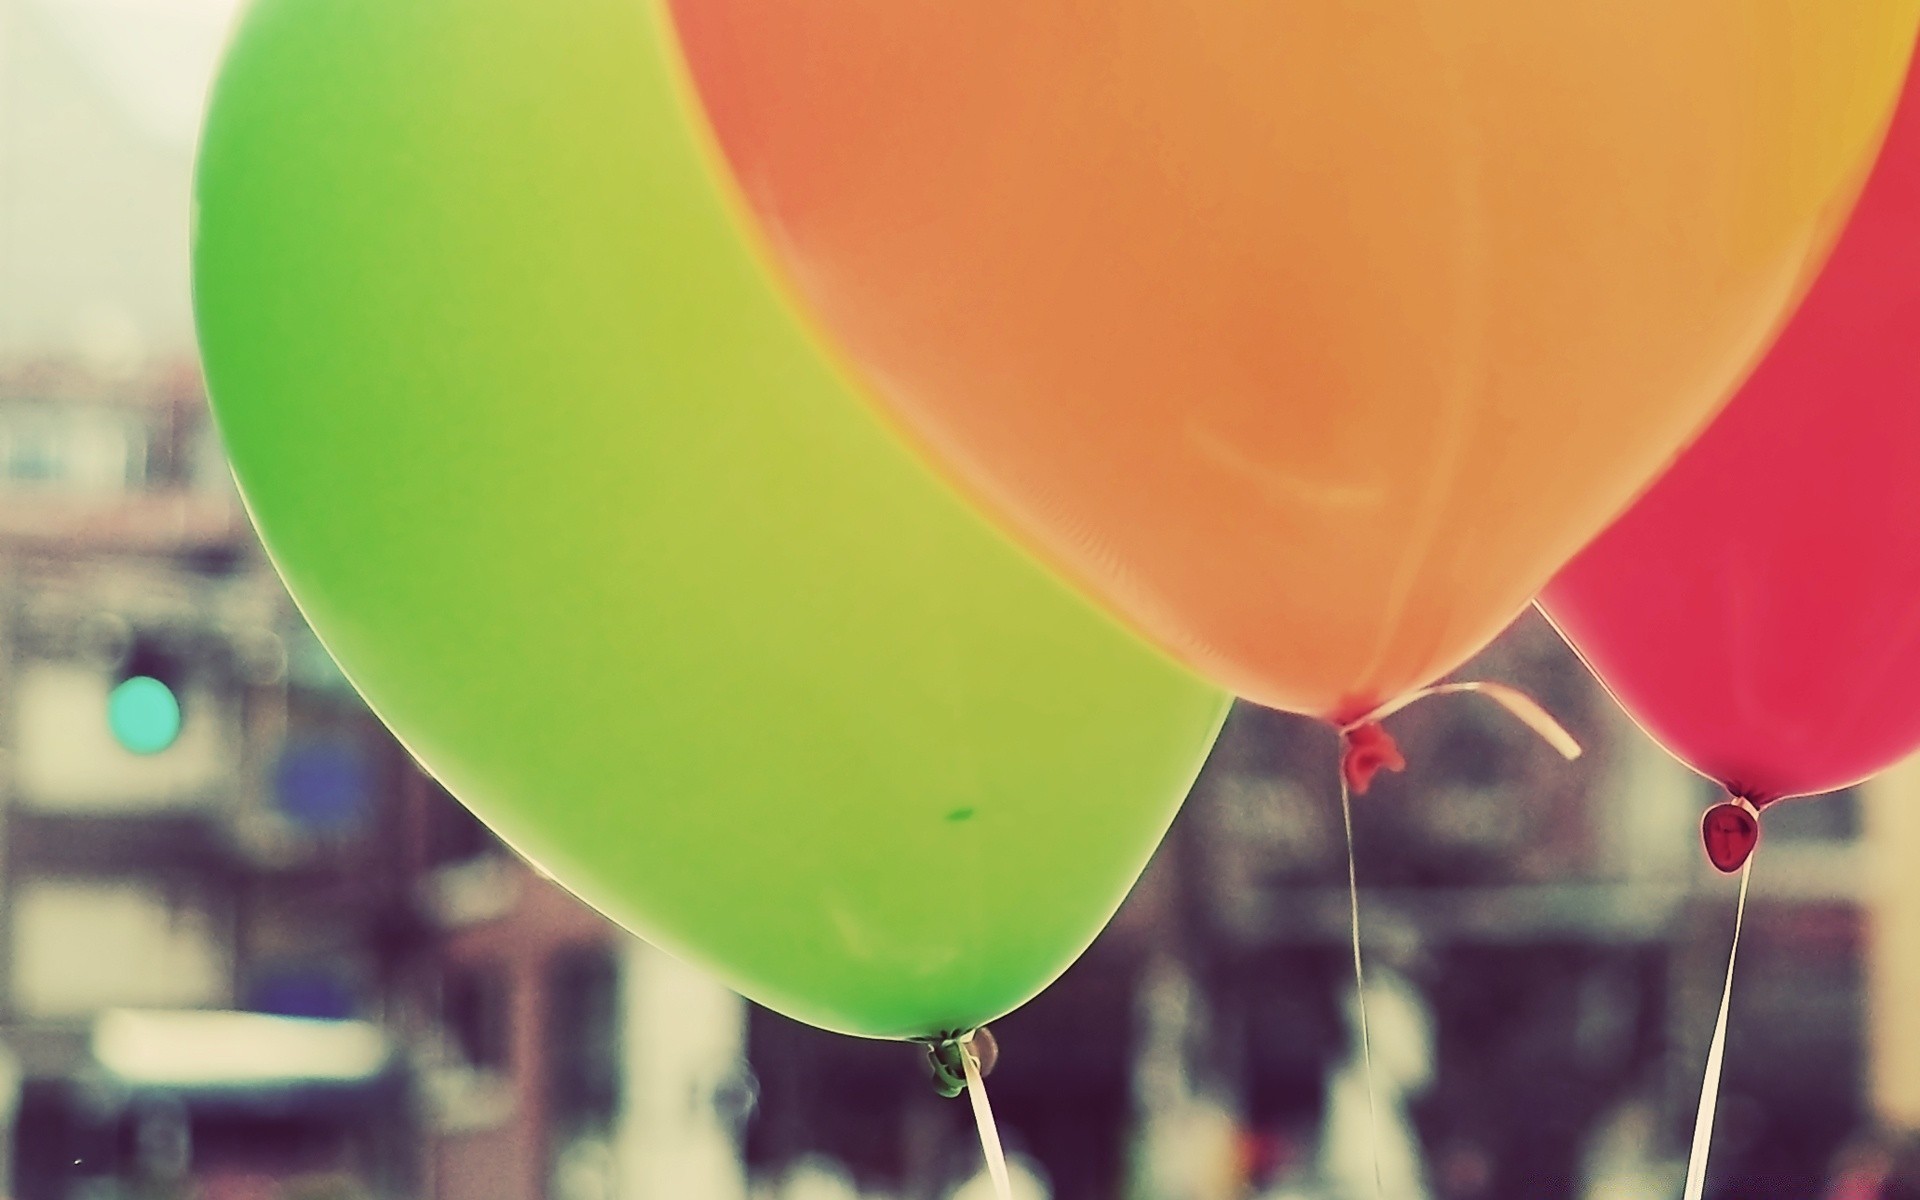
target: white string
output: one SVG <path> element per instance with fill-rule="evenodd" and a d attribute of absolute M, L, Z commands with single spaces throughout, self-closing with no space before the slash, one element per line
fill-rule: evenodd
<path fill-rule="evenodd" d="M 1356 728 L 1373 723 L 1416 702 L 1433 696 L 1468 693 L 1485 696 L 1504 708 L 1568 760 L 1578 759 L 1583 751 L 1578 742 L 1540 704 L 1516 689 L 1485 680 L 1437 685 L 1415 691 L 1385 705 L 1341 729 L 1344 756 L 1347 735 Z M 1364 977 L 1351 792 L 1343 756 L 1340 774 L 1340 798 L 1346 839 L 1351 938 L 1357 1016 L 1367 1088 L 1369 1121 L 1377 1199 L 1385 1195 L 1380 1149 L 1377 1089 L 1371 1046 Z M 1698 1193 L 1691 1193 L 1685 1200 L 1699 1200 Z"/>
<path fill-rule="evenodd" d="M 961 1042 L 961 1057 L 969 1096 L 988 1168 L 998 1200 L 1013 1200 L 1011 1182 L 999 1133 L 985 1090 L 976 1055 L 971 1045 L 972 1037 L 970 1033 Z"/>
<path fill-rule="evenodd" d="M 1350 927 L 1357 1013 L 1367 1089 L 1369 1126 L 1377 1197 L 1385 1196 L 1381 1161 L 1375 1074 L 1371 1051 L 1362 955 L 1357 875 L 1350 789 L 1344 765 L 1340 773 L 1340 796 L 1346 840 L 1350 909 Z"/>
<path fill-rule="evenodd" d="M 1742 866 L 1735 924 L 1721 1000 L 1708 1055 L 1693 1135 L 1683 1200 L 1702 1200 L 1712 1132 L 1720 1089 L 1734 971 L 1753 861 L 1750 857 Z"/>
<path fill-rule="evenodd" d="M 1353 725 L 1376 722 L 1416 702 L 1433 696 L 1457 694 L 1476 694 L 1493 700 L 1544 740 L 1565 758 L 1571 761 L 1579 758 L 1583 752 L 1579 744 L 1536 700 L 1514 688 L 1489 681 L 1473 681 L 1431 686 L 1408 694 L 1373 711 Z"/>

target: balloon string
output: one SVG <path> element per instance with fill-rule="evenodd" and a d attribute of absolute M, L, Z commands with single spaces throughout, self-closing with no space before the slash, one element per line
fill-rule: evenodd
<path fill-rule="evenodd" d="M 1358 744 L 1356 734 L 1363 732 L 1379 733 L 1377 721 L 1431 696 L 1467 693 L 1479 694 L 1493 700 L 1570 761 L 1583 753 L 1579 743 L 1535 700 L 1515 688 L 1482 680 L 1430 686 L 1405 695 L 1339 728 L 1344 748 L 1339 790 L 1346 843 L 1351 945 L 1354 974 L 1356 1010 L 1367 1092 L 1376 1198 L 1386 1195 L 1380 1151 L 1377 1084 L 1371 1046 L 1362 953 L 1356 855 L 1351 796 L 1356 787 L 1363 792 L 1374 771 L 1384 766 L 1398 771 L 1402 761 L 1382 734 L 1386 746 Z M 1370 749 L 1376 752 L 1365 761 L 1356 762 L 1356 750 Z M 1697 1192 L 1685 1200 L 1699 1200 Z"/>
<path fill-rule="evenodd" d="M 1578 759 L 1583 751 L 1577 740 L 1536 701 L 1516 688 L 1488 681 L 1471 681 L 1432 686 L 1412 692 L 1377 709 L 1344 728 L 1351 729 L 1380 720 L 1419 701 L 1433 696 L 1466 693 L 1481 695 L 1495 702 L 1520 721 L 1568 760 Z"/>
<path fill-rule="evenodd" d="M 1377 1197 L 1385 1197 L 1381 1160 L 1375 1073 L 1371 1048 L 1361 944 L 1359 901 L 1351 793 L 1347 770 L 1340 771 L 1340 796 L 1346 843 L 1350 909 L 1350 930 L 1356 1006 L 1367 1093 L 1369 1126 Z"/>
<path fill-rule="evenodd" d="M 1693 1135 L 1683 1200 L 1702 1200 L 1712 1132 L 1720 1089 L 1733 979 L 1752 867 L 1751 856 L 1742 866 L 1734 929 L 1723 990 L 1708 1055 Z"/>
<path fill-rule="evenodd" d="M 980 1072 L 978 1059 L 971 1045 L 972 1035 L 968 1034 L 961 1042 L 961 1058 L 970 1100 L 987 1165 L 998 1200 L 1013 1200 L 1011 1183 L 1002 1144 Z"/>

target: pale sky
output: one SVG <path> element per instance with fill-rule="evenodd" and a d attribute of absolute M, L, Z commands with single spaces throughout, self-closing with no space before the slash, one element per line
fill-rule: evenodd
<path fill-rule="evenodd" d="M 240 0 L 0 0 L 0 77 L 8 81 L 8 103 L 0 105 L 0 154 L 7 156 L 5 220 L 0 221 L 0 357 L 78 354 L 107 363 L 179 359 L 191 353 L 193 339 L 188 282 L 191 160 L 208 89 Z M 101 112 L 97 98 L 118 112 Z"/>
<path fill-rule="evenodd" d="M 25 0 L 45 12 L 122 104 L 155 136 L 180 145 L 191 145 L 217 58 L 241 0 Z"/>

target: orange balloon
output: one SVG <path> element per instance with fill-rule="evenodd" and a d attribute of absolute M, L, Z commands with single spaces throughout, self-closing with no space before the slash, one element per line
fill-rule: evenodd
<path fill-rule="evenodd" d="M 1911 54 L 1920 0 L 669 0 L 696 89 L 772 258 L 861 379 L 964 490 L 1135 627 L 1210 677 L 1261 703 L 1346 722 L 1452 669 L 1486 641 L 1705 424 L 1807 283 L 1857 192 Z"/>

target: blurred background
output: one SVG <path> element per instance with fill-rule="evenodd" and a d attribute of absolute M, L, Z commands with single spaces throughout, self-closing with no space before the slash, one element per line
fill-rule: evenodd
<path fill-rule="evenodd" d="M 939 1099 L 916 1048 L 833 1037 L 757 1009 L 613 928 L 504 849 L 421 771 L 361 705 L 294 611 L 250 533 L 205 412 L 187 297 L 188 186 L 195 124 L 232 0 L 0 0 L 0 1184 L 19 1200 L 883 1200 L 988 1197 L 966 1102 Z M 1411 772 L 1383 779 L 1356 809 L 1378 1110 L 1371 1120 L 1358 1056 L 1333 735 L 1309 722 L 1237 710 L 1169 840 L 1109 931 L 1054 988 L 995 1027 L 1003 1053 L 990 1086 L 1025 1197 L 1080 1200 L 1328 1200 L 1372 1196 L 1375 1155 L 1392 1200 L 1675 1197 L 1733 921 L 1734 884 L 1705 865 L 1696 822 L 1712 795 L 1619 717 L 1545 625 L 1529 616 L 1464 673 L 1522 685 L 1590 748 L 1569 767 L 1494 707 L 1468 697 L 1422 705 L 1394 720 Z M 1865 788 L 1769 812 L 1737 985 L 1711 1195 L 1869 1200 L 1920 1195 L 1911 1129 L 1920 1115 L 1920 771 L 1905 768 Z"/>

